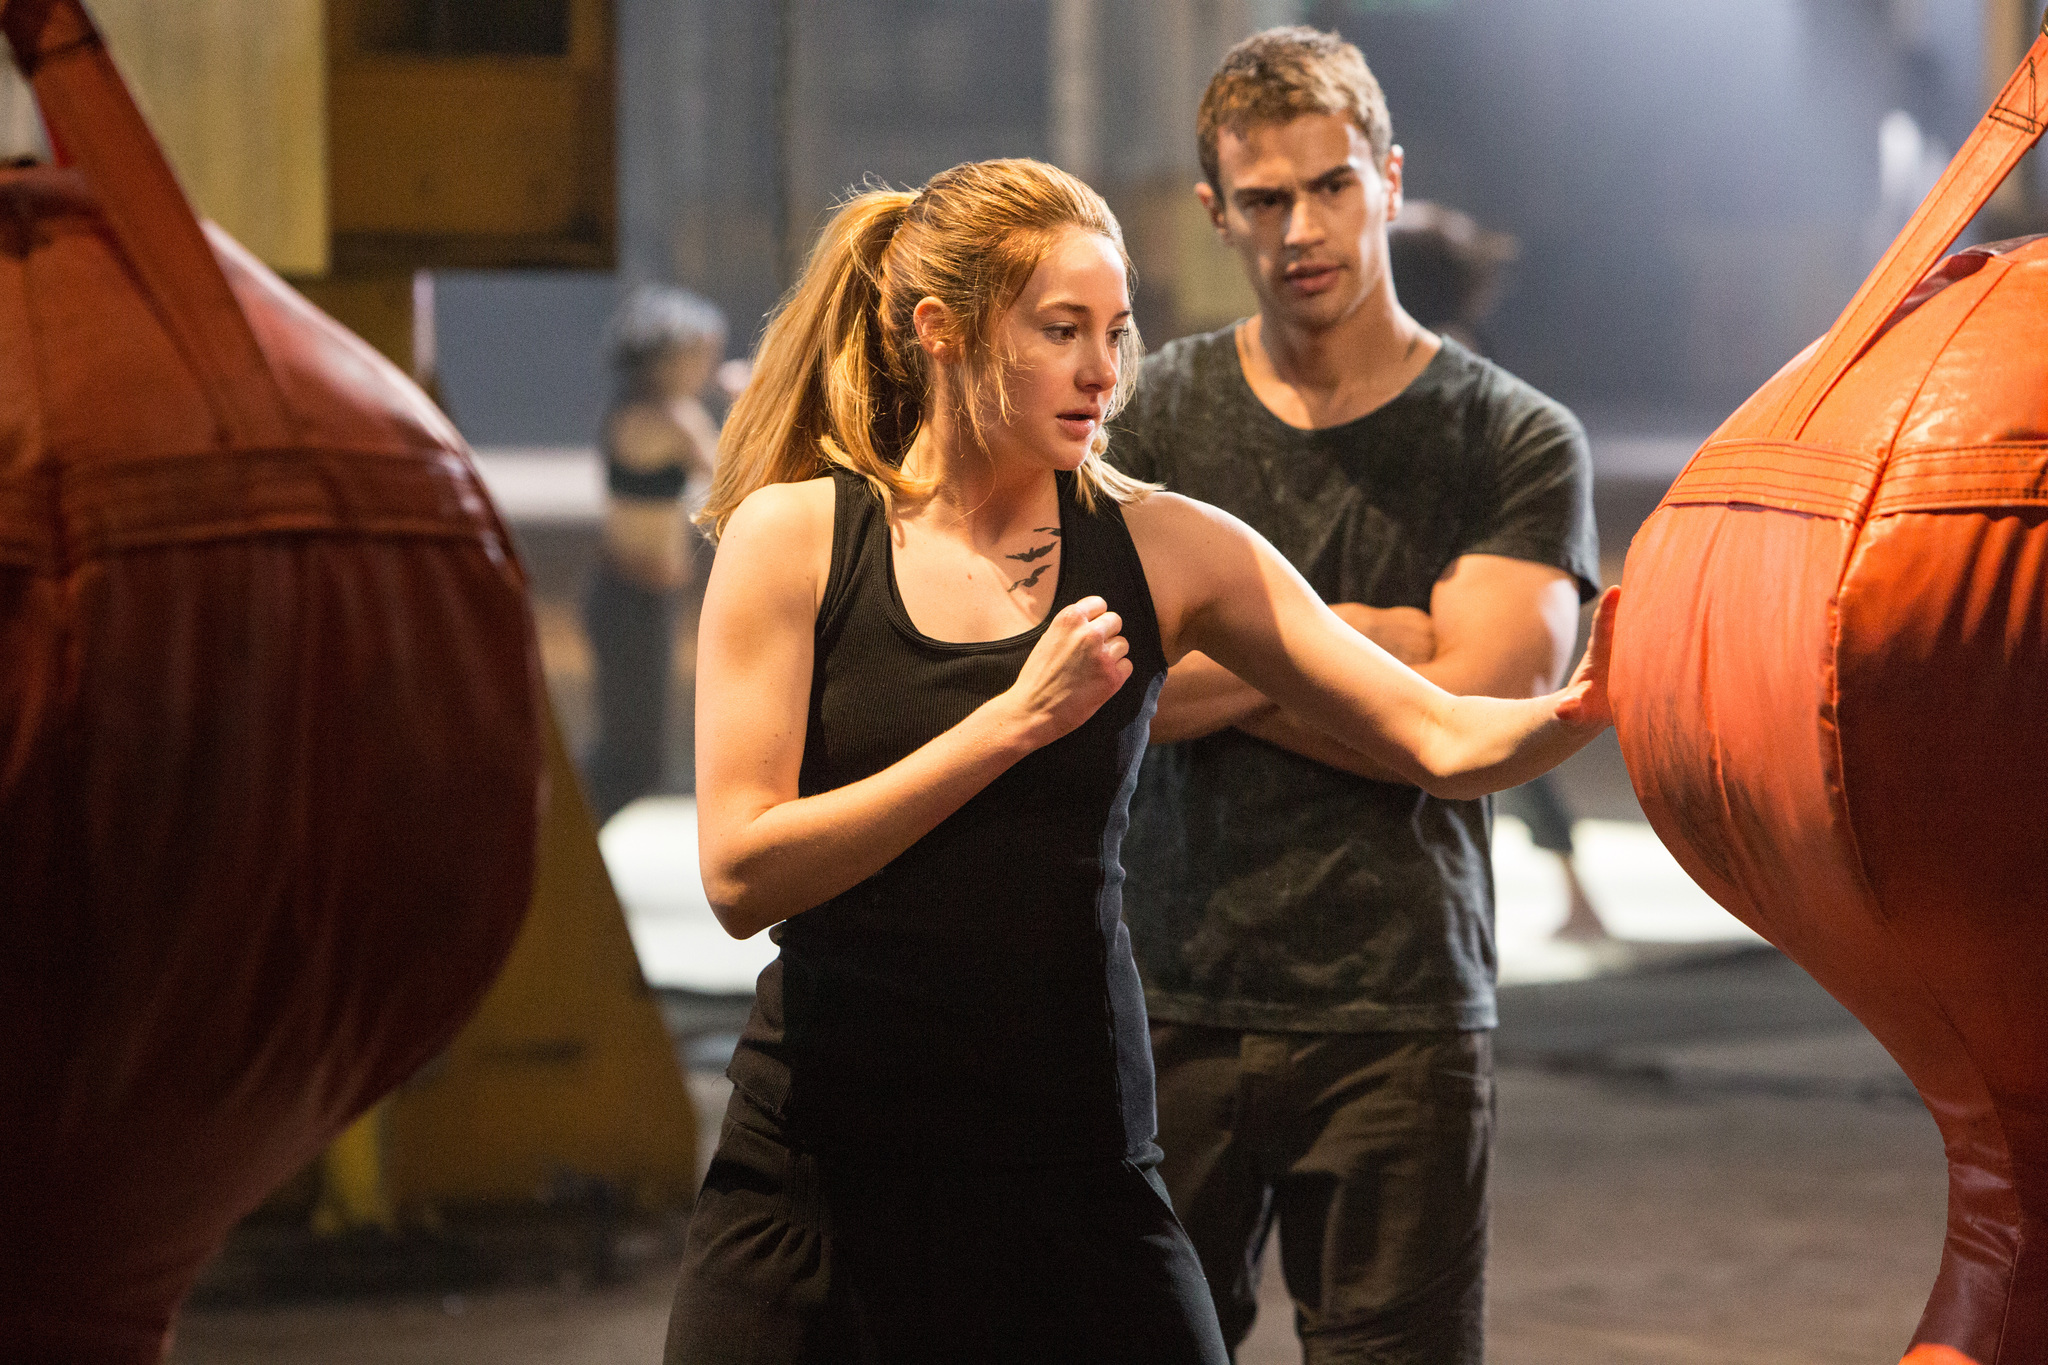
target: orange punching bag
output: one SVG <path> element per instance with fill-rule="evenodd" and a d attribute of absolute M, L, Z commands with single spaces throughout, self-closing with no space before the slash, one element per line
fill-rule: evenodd
<path fill-rule="evenodd" d="M 76 0 L 0 0 L 0 22 L 68 168 L 0 168 L 0 1359 L 50 1365 L 157 1361 L 179 1298 L 231 1227 L 359 1113 L 444 1046 L 488 987 L 520 925 L 531 884 L 542 759 L 539 673 L 521 574 L 457 434 L 407 379 L 219 233 L 201 231 Z"/>
<path fill-rule="evenodd" d="M 1675 856 L 1715 898 L 1803 966 L 1867 1025 L 1913 1080 L 1942 1130 L 1950 1168 L 1948 1233 L 1938 1278 L 1915 1337 L 1917 1357 L 2005 1365 L 2048 1363 L 2048 237 L 1976 248 L 1934 263 L 2041 133 L 2048 114 L 2048 32 L 1834 327 L 1739 409 L 1697 454 L 1631 545 L 1611 678 L 1620 745 L 1646 815 Z"/>

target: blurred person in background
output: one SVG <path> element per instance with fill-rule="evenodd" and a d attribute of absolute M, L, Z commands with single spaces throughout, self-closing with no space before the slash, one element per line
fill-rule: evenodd
<path fill-rule="evenodd" d="M 1498 299 L 1506 266 L 1519 256 L 1518 244 L 1507 234 L 1483 228 L 1470 215 L 1436 202 L 1407 199 L 1388 231 L 1390 263 L 1401 306 L 1419 325 L 1456 341 L 1477 355 L 1486 356 L 1492 350 L 1481 327 Z M 1573 819 L 1554 773 L 1497 795 L 1495 814 L 1513 816 L 1527 825 L 1533 845 L 1557 858 L 1566 890 L 1567 916 L 1553 934 L 1567 940 L 1596 941 L 1610 937 L 1580 880 L 1574 864 Z"/>
<path fill-rule="evenodd" d="M 1482 1360 L 1496 962 L 1487 803 L 1432 795 L 1367 753 L 1335 741 L 1217 661 L 1192 653 L 1173 668 L 1162 693 L 1125 843 L 1126 913 L 1151 1015 L 1164 1178 L 1202 1262 L 1232 1349 L 1251 1329 L 1262 1252 L 1274 1223 L 1306 1360 L 1477 1365 Z M 1258 314 L 1212 334 L 1176 340 L 1148 360 L 1111 452 L 1125 472 L 1232 512 L 1275 545 L 1343 619 L 1451 694 L 1531 698 L 1557 685 L 1575 644 L 1580 604 L 1599 590 L 1589 457 L 1583 432 L 1567 410 L 1402 309 L 1389 265 L 1388 226 L 1401 211 L 1404 165 L 1381 90 L 1355 46 L 1298 26 L 1257 33 L 1226 54 L 1198 109 L 1199 199 L 1254 288 Z"/>
<path fill-rule="evenodd" d="M 1224 1365 L 1226 1354 L 1199 1262 L 1160 1185 L 1144 1002 L 1121 915 L 1119 844 L 1156 697 L 1172 660 L 1193 647 L 1215 656 L 1413 784 L 1474 796 L 1542 772 L 1605 728 L 1609 605 L 1570 690 L 1530 701 L 1454 697 L 1419 678 L 1333 615 L 1275 551 L 1235 518 L 1120 475 L 1104 461 L 1106 424 L 1129 393 L 1138 352 L 1122 233 L 1104 201 L 1069 173 L 1032 160 L 957 165 L 916 192 L 871 189 L 840 206 L 768 330 L 700 519 L 718 533 L 699 646 L 699 850 L 707 900 L 735 938 L 770 930 L 777 945 L 728 1071 L 735 1087 L 686 1239 L 667 1347 L 669 1365 L 804 1362 Z"/>
<path fill-rule="evenodd" d="M 691 579 L 697 535 L 685 516 L 685 490 L 694 479 L 701 489 L 714 469 L 718 432 L 704 398 L 715 371 L 722 368 L 726 323 L 718 308 L 692 292 L 667 286 L 643 285 L 628 293 L 608 324 L 607 347 L 612 391 L 599 436 L 607 489 L 601 551 L 584 603 L 584 619 L 592 651 L 596 737 L 584 767 L 594 816 L 600 825 L 632 800 L 657 788 L 662 776 L 678 608 Z"/>

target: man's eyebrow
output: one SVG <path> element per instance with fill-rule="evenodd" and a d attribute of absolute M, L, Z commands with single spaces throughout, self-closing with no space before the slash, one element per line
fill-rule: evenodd
<path fill-rule="evenodd" d="M 1304 186 L 1311 191 L 1329 187 L 1347 176 L 1355 176 L 1359 169 L 1351 162 L 1345 161 L 1307 180 Z M 1232 188 L 1231 197 L 1241 201 L 1248 198 L 1284 195 L 1293 192 L 1293 186 L 1240 185 Z"/>

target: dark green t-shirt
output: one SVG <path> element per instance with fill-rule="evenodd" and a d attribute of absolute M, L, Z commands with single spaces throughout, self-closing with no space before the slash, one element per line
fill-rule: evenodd
<path fill-rule="evenodd" d="M 1440 800 L 1408 785 L 1368 781 L 1228 729 L 1195 741 L 1152 747 L 1142 768 L 1124 848 L 1126 917 L 1153 1018 L 1244 1029 L 1358 1031 L 1493 1027 L 1495 966 L 1488 802 Z M 1597 593 L 1598 560 L 1587 441 L 1568 410 L 1451 340 L 1399 397 L 1352 423 L 1308 432 L 1282 423 L 1250 391 L 1236 354 L 1233 328 L 1173 342 L 1146 361 L 1136 394 L 1111 442 L 1111 458 L 1129 473 L 1232 512 L 1267 537 L 1327 601 L 1429 609 L 1433 585 L 1459 555 L 1482 552 L 1554 565 L 1575 577 L 1583 600 Z"/>

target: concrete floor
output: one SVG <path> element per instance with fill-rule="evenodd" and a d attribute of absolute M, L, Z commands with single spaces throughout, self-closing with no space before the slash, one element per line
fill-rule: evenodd
<path fill-rule="evenodd" d="M 1588 1079 L 1511 1072 L 1500 1092 L 1501 1132 L 1490 1310 L 1493 1360 L 1521 1365 L 1651 1365 L 1887 1365 L 1902 1354 L 1937 1268 L 1945 1209 L 1945 1177 L 1938 1134 L 1924 1109 L 1835 1098 L 1802 1098 L 1734 1092 L 1630 1091 Z"/>
<path fill-rule="evenodd" d="M 1672 1090 L 1516 1068 L 1503 1073 L 1490 1297 L 1490 1359 L 1505 1365 L 1889 1365 L 1902 1351 L 1936 1267 L 1945 1205 L 1939 1139 L 1924 1110 L 1852 1099 Z M 670 1295 L 665 1266 L 619 1288 L 587 1291 L 559 1288 L 193 1312 L 182 1326 L 172 1360 L 178 1365 L 472 1365 L 590 1365 L 659 1360 Z M 1300 1359 L 1284 1292 L 1269 1256 L 1264 1308 L 1238 1365 L 1288 1365 Z"/>
<path fill-rule="evenodd" d="M 1844 1012 L 1774 952 L 1748 952 L 1620 977 L 1504 990 L 1490 1307 L 1490 1360 L 1508 1365 L 1887 1365 L 1901 1354 L 1937 1267 L 1945 1208 L 1945 1174 L 1937 1131 L 1893 1066 Z M 625 1286 L 594 1290 L 571 1285 L 201 1310 L 188 1314 L 171 1358 L 176 1365 L 425 1365 L 568 1365 L 659 1360 L 673 1264 L 655 1263 Z M 1238 1365 L 1289 1365 L 1301 1359 L 1275 1257 L 1269 1257 L 1262 1312 Z M 726 1092 L 713 1071 L 691 1077 L 708 1124 Z"/>

